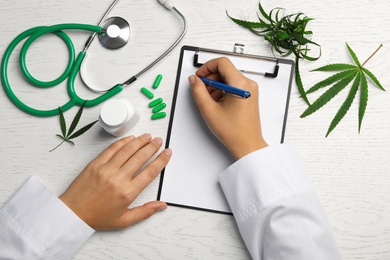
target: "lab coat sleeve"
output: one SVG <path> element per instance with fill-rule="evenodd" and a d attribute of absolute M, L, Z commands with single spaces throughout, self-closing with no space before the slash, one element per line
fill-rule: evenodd
<path fill-rule="evenodd" d="M 76 215 L 56 196 L 49 191 L 43 184 L 38 181 L 36 177 L 30 177 L 24 184 L 0 209 L 0 259 L 27 259 L 31 260 L 40 259 L 70 259 L 95 231 L 85 223 Z"/>
<path fill-rule="evenodd" d="M 342 259 L 341 255 L 323 208 L 308 178 L 305 173 L 303 165 L 295 150 L 292 146 L 283 144 L 269 147 L 256 151 L 242 158 L 223 172 L 218 178 L 233 213 L 244 241 L 253 259 L 282 260 L 286 259 L 309 260 L 333 260 Z"/>

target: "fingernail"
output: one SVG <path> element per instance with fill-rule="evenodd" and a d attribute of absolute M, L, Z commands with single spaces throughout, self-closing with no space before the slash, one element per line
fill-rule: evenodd
<path fill-rule="evenodd" d="M 171 156 L 172 154 L 172 150 L 168 148 L 164 150 L 164 152 L 167 156 Z"/>
<path fill-rule="evenodd" d="M 126 138 L 130 141 L 136 138 L 135 137 L 134 135 L 131 135 Z"/>
<path fill-rule="evenodd" d="M 149 141 L 151 140 L 151 135 L 149 133 L 145 133 L 144 135 L 143 133 L 143 138 L 144 138 Z"/>
<path fill-rule="evenodd" d="M 163 205 L 157 208 L 157 211 L 162 211 L 166 209 L 167 207 L 166 203 L 165 205 Z"/>
<path fill-rule="evenodd" d="M 190 75 L 188 79 L 191 86 L 194 84 L 196 79 L 194 75 L 191 75 L 191 77 Z"/>
<path fill-rule="evenodd" d="M 155 137 L 155 142 L 160 145 L 162 145 L 162 139 L 158 137 L 156 139 Z"/>

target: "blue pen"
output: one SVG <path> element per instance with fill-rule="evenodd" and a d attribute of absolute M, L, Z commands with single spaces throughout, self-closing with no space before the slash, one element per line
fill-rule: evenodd
<path fill-rule="evenodd" d="M 199 77 L 206 85 L 219 89 L 228 93 L 230 93 L 244 98 L 245 99 L 250 97 L 251 95 L 249 91 L 244 90 L 236 88 L 226 84 L 211 80 L 207 78 L 203 77 Z"/>

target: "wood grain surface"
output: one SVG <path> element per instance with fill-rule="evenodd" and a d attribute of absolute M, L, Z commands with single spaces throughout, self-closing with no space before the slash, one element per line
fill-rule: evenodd
<path fill-rule="evenodd" d="M 362 62 L 382 43 L 384 47 L 366 65 L 377 77 L 387 91 L 381 91 L 370 82 L 368 105 L 360 134 L 358 134 L 358 98 L 354 101 L 347 115 L 329 136 L 325 138 L 326 131 L 333 117 L 347 95 L 346 90 L 316 113 L 302 120 L 299 116 L 306 108 L 294 84 L 291 99 L 285 141 L 296 146 L 328 216 L 344 258 L 377 260 L 390 259 L 390 57 L 390 26 L 389 5 L 383 1 L 368 0 L 276 1 L 262 0 L 263 8 L 284 7 L 287 14 L 300 11 L 315 19 L 308 24 L 314 33 L 313 40 L 322 45 L 322 56 L 317 62 L 301 62 L 301 74 L 306 89 L 330 75 L 323 72 L 310 72 L 310 70 L 331 63 L 352 63 L 345 45 L 347 41 Z M 173 207 L 123 231 L 96 232 L 73 259 L 250 259 L 233 218 L 229 216 Z M 61 194 L 87 163 L 117 139 L 104 132 L 97 124 L 86 134 L 75 140 L 76 146 L 64 144 L 53 153 L 48 152 L 61 141 L 54 135 L 61 132 L 57 117 L 39 118 L 25 114 L 13 105 L 2 90 L 0 92 L 0 204 L 4 204 L 30 175 L 35 175 L 57 195 Z M 151 112 L 147 105 L 149 100 L 140 93 L 141 87 L 150 87 L 159 72 L 163 75 L 161 86 L 153 92 L 167 103 L 166 111 L 169 117 L 180 49 L 183 44 L 232 51 L 234 43 L 245 43 L 245 53 L 272 56 L 269 46 L 263 39 L 236 25 L 227 18 L 226 12 L 237 18 L 255 20 L 258 0 L 204 0 L 192 1 L 176 0 L 175 5 L 187 18 L 189 25 L 188 33 L 180 44 L 169 55 L 119 95 L 130 100 L 141 114 L 141 119 L 130 133 L 137 135 L 147 132 L 165 139 L 169 119 L 150 121 Z M 92 83 L 111 86 L 124 81 L 157 57 L 176 40 L 182 29 L 181 20 L 154 1 L 129 1 L 121 0 L 111 14 L 125 17 L 131 23 L 131 37 L 128 45 L 116 52 L 103 49 L 96 40 L 90 48 L 85 70 Z M 39 0 L 2 1 L 0 9 L 0 51 L 2 55 L 10 42 L 21 32 L 33 26 L 73 22 L 78 23 L 96 24 L 111 1 Z M 56 36 L 46 36 L 34 43 L 27 55 L 27 64 L 32 74 L 42 80 L 52 79 L 62 74 L 68 59 L 68 52 L 64 43 Z M 18 69 L 19 45 L 11 57 L 9 68 L 10 82 L 16 94 L 26 103 L 41 109 L 55 108 L 68 100 L 65 83 L 46 91 L 27 85 Z M 159 180 L 157 179 L 138 197 L 135 206 L 156 199 Z M 68 32 L 79 52 L 90 34 L 81 31 Z M 89 123 L 98 117 L 100 106 L 85 110 L 80 125 Z M 81 96 L 88 99 L 98 95 L 87 90 L 78 78 L 75 88 Z M 66 120 L 71 120 L 78 109 L 73 108 L 65 113 Z M 312 94 L 308 97 L 312 102 L 319 94 Z"/>

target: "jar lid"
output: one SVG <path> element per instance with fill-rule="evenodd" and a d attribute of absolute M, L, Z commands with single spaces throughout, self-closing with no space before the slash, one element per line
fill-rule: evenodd
<path fill-rule="evenodd" d="M 107 100 L 103 105 L 100 112 L 100 117 L 103 122 L 107 125 L 111 127 L 117 127 L 125 123 L 126 123 L 128 116 L 128 109 L 126 105 L 123 101 L 119 100 Z"/>

